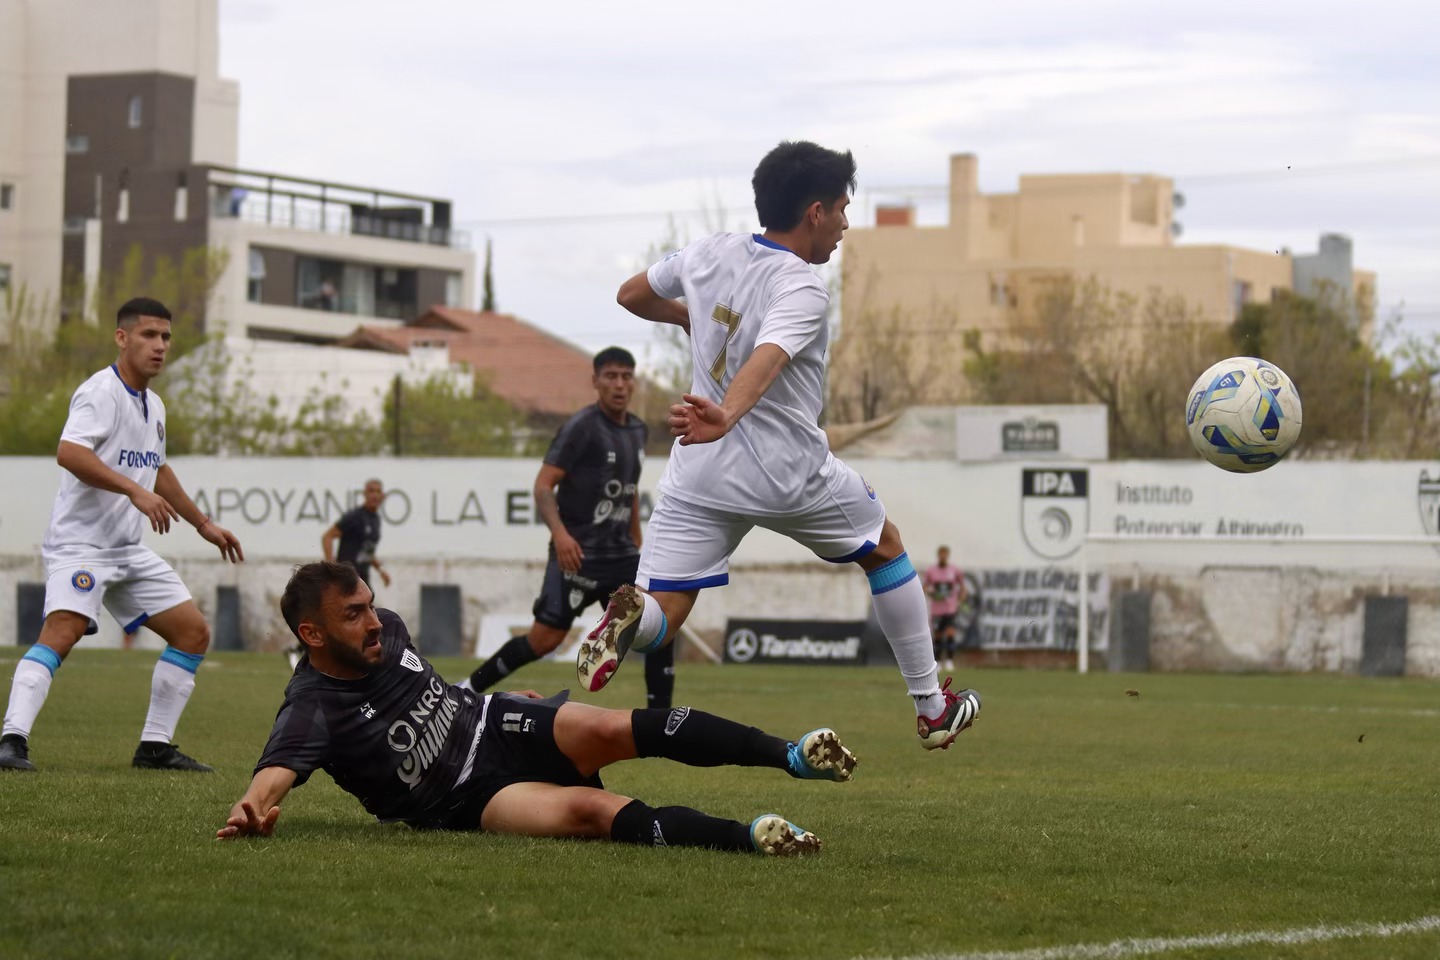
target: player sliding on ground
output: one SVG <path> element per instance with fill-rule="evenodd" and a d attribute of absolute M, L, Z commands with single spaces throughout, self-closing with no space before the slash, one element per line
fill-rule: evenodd
<path fill-rule="evenodd" d="M 616 590 L 599 624 L 581 645 L 576 667 L 581 681 L 591 692 L 603 688 L 629 650 L 648 652 L 670 642 L 695 604 L 699 589 L 728 583 L 728 559 L 750 529 L 758 525 L 789 536 L 831 563 L 855 562 L 867 573 L 879 625 L 888 639 L 916 708 L 918 734 L 924 748 L 946 748 L 980 711 L 980 697 L 973 689 L 954 693 L 940 685 L 931 640 L 926 596 L 897 531 L 869 483 L 831 453 L 820 426 L 828 335 L 828 293 L 809 265 L 827 263 L 848 227 L 846 208 L 855 185 L 854 157 L 802 141 L 782 143 L 761 160 L 752 178 L 756 207 L 764 235 L 717 233 L 672 254 L 621 285 L 618 303 L 643 319 L 678 325 L 690 334 L 693 370 L 691 392 L 669 411 L 670 432 L 678 438 L 658 487 L 662 496 L 651 517 L 634 585 Z"/>
<path fill-rule="evenodd" d="M 282 616 L 307 651 L 297 666 L 251 784 L 216 836 L 223 839 L 272 833 L 286 794 L 321 768 L 381 821 L 402 821 L 418 827 L 596 839 L 655 846 L 693 846 L 785 856 L 819 853 L 820 838 L 772 813 L 746 823 L 713 817 L 687 807 L 655 807 L 605 790 L 598 771 L 614 762 L 639 757 L 663 757 L 694 766 L 770 766 L 802 779 L 850 780 L 857 762 L 831 729 L 822 728 L 791 742 L 689 707 L 616 711 L 567 701 L 564 693 L 544 700 L 531 691 L 485 695 L 447 684 L 412 646 L 405 625 L 394 612 L 374 608 L 372 593 L 351 566 L 318 561 L 296 569 L 281 599 Z"/>

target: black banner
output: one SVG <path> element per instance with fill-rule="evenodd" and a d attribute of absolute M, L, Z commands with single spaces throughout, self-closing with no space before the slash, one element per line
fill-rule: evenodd
<path fill-rule="evenodd" d="M 724 659 L 728 663 L 779 663 L 859 665 L 864 663 L 864 651 L 861 637 L 865 625 L 863 621 L 848 622 L 797 620 L 769 620 L 727 619 Z"/>

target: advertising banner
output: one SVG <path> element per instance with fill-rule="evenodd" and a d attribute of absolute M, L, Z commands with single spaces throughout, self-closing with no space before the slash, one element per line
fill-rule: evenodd
<path fill-rule="evenodd" d="M 724 661 L 729 663 L 845 664 L 859 665 L 863 663 L 862 643 L 863 621 L 770 620 L 729 619 L 725 629 Z"/>

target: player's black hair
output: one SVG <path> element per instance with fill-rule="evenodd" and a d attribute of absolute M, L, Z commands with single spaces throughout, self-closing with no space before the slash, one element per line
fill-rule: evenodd
<path fill-rule="evenodd" d="M 316 561 L 295 567 L 280 602 L 282 616 L 292 633 L 300 640 L 298 629 L 301 620 L 314 617 L 322 606 L 326 591 L 332 586 L 338 588 L 346 597 L 354 592 L 360 581 L 359 574 L 351 564 L 326 561 Z"/>
<path fill-rule="evenodd" d="M 608 347 L 596 354 L 593 359 L 593 370 L 597 375 L 605 365 L 614 365 L 633 369 L 636 365 L 635 357 L 628 351 L 620 347 Z"/>
<path fill-rule="evenodd" d="M 169 310 L 157 300 L 144 297 L 137 297 L 128 301 L 121 306 L 117 312 L 117 327 L 125 326 L 145 316 L 171 320 L 172 316 Z"/>
<path fill-rule="evenodd" d="M 760 225 L 769 230 L 786 231 L 797 226 L 811 204 L 818 201 L 828 207 L 856 190 L 856 163 L 851 153 L 833 151 L 808 141 L 783 141 L 759 162 L 752 179 L 756 209 Z"/>

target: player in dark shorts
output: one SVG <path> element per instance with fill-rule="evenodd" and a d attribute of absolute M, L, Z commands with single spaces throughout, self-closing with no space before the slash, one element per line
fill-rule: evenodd
<path fill-rule="evenodd" d="M 655 846 L 693 846 L 785 856 L 819 853 L 819 838 L 772 813 L 747 823 L 714 817 L 686 807 L 656 807 L 604 790 L 598 771 L 622 759 L 657 756 L 696 766 L 770 766 L 804 779 L 849 780 L 857 762 L 831 729 L 821 728 L 791 742 L 689 707 L 617 711 L 567 701 L 565 693 L 544 700 L 532 691 L 484 696 L 447 683 L 415 649 L 399 616 L 373 606 L 373 594 L 349 565 L 319 561 L 295 569 L 281 600 L 282 616 L 305 648 L 247 792 L 234 806 L 216 837 L 270 836 L 287 793 L 321 768 L 377 818 L 425 828 L 485 831 L 547 837 L 592 838 Z"/>
<path fill-rule="evenodd" d="M 574 414 L 555 435 L 534 484 L 534 496 L 538 512 L 553 534 L 541 590 L 533 608 L 534 621 L 527 635 L 513 638 L 469 676 L 469 686 L 478 692 L 489 689 L 520 667 L 552 652 L 565 640 L 576 617 L 593 603 L 605 604 L 613 591 L 635 579 L 641 544 L 638 485 L 647 431 L 645 423 L 627 411 L 634 389 L 635 358 L 623 348 L 610 347 L 593 357 L 593 382 L 598 402 Z M 674 685 L 674 651 L 668 647 L 646 656 L 647 707 L 670 708 Z"/>

